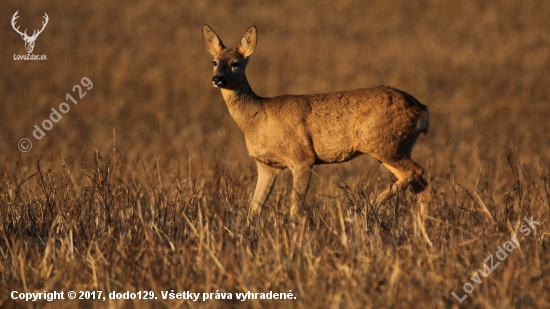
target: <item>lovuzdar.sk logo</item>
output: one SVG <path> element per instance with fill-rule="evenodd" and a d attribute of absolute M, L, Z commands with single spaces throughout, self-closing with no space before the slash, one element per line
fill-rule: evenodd
<path fill-rule="evenodd" d="M 45 53 L 41 55 L 36 55 L 32 54 L 35 46 L 35 41 L 45 28 L 48 23 L 49 19 L 48 15 L 45 12 L 43 18 L 46 20 L 42 22 L 42 29 L 38 30 L 33 30 L 33 33 L 30 37 L 27 33 L 27 29 L 22 32 L 19 30 L 20 26 L 16 26 L 16 20 L 21 16 L 18 16 L 18 11 L 16 11 L 12 18 L 11 23 L 13 28 L 21 37 L 24 40 L 27 53 L 26 55 L 18 55 L 14 54 L 14 60 L 47 60 Z"/>

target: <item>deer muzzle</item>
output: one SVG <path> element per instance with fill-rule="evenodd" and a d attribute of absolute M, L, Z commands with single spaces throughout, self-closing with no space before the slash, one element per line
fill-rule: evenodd
<path fill-rule="evenodd" d="M 212 82 L 215 87 L 223 87 L 227 85 L 227 83 L 226 79 L 222 76 L 221 76 L 218 75 L 213 77 Z"/>

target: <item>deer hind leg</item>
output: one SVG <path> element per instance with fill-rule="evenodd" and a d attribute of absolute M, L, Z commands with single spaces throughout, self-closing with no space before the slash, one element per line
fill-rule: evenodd
<path fill-rule="evenodd" d="M 422 217 L 426 211 L 426 204 L 431 198 L 431 194 L 426 181 L 422 176 L 424 171 L 422 167 L 421 167 L 409 158 L 404 158 L 398 161 L 389 163 L 387 162 L 382 163 L 398 178 L 398 181 L 388 189 L 379 195 L 375 203 L 378 206 L 386 201 L 398 192 L 405 190 L 408 186 L 412 193 L 416 194 L 420 193 L 418 207 L 418 211 L 413 212 L 415 234 L 418 229 L 428 246 L 432 246 L 432 243 L 426 232 L 424 223 Z"/>
<path fill-rule="evenodd" d="M 280 169 L 268 166 L 261 162 L 257 161 L 258 173 L 258 178 L 255 191 L 251 203 L 251 207 L 250 216 L 254 216 L 259 214 L 263 205 L 264 205 L 272 190 L 276 179 Z"/>
<path fill-rule="evenodd" d="M 425 190 L 428 185 L 426 181 L 422 176 L 424 172 L 423 168 L 408 157 L 405 157 L 396 161 L 382 161 L 384 166 L 390 170 L 399 180 L 389 188 L 381 193 L 376 199 L 375 204 L 377 206 L 381 205 L 393 196 L 409 187 L 411 191 L 416 194 Z"/>

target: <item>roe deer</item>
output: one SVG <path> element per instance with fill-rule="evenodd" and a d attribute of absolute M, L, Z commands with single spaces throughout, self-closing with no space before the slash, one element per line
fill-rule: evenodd
<path fill-rule="evenodd" d="M 429 116 L 427 107 L 405 92 L 391 87 L 383 86 L 324 94 L 304 95 L 284 95 L 271 98 L 260 97 L 253 92 L 246 78 L 245 71 L 249 58 L 256 46 L 256 26 L 251 26 L 241 39 L 238 48 L 226 48 L 219 37 L 207 24 L 202 28 L 203 40 L 207 50 L 214 56 L 213 85 L 220 89 L 231 115 L 244 134 L 249 153 L 257 162 L 258 178 L 251 205 L 250 216 L 257 215 L 271 192 L 278 173 L 285 168 L 289 168 L 293 176 L 293 188 L 290 213 L 293 218 L 306 198 L 313 165 L 345 162 L 361 154 L 370 154 L 390 170 L 399 180 L 377 197 L 375 204 L 380 205 L 397 193 L 409 187 L 412 193 L 424 192 L 428 184 L 422 176 L 424 169 L 411 159 L 411 151 L 419 134 L 428 132 Z"/>

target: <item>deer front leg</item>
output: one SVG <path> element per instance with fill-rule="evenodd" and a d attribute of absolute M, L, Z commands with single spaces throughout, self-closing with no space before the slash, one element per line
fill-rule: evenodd
<path fill-rule="evenodd" d="M 291 218 L 295 217 L 299 209 L 304 205 L 311 178 L 311 166 L 298 166 L 291 169 L 293 177 L 293 189 L 291 201 L 290 216 Z"/>
<path fill-rule="evenodd" d="M 281 169 L 274 168 L 257 161 L 258 174 L 258 178 L 255 191 L 251 203 L 251 207 L 250 216 L 254 216 L 259 214 L 263 205 L 264 205 L 272 190 L 277 176 Z"/>

